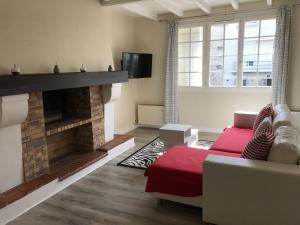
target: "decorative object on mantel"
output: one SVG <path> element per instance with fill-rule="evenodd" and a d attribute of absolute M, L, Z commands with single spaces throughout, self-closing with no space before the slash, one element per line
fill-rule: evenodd
<path fill-rule="evenodd" d="M 14 75 L 19 75 L 21 72 L 20 68 L 17 67 L 15 63 L 14 66 L 11 70 L 11 73 Z"/>
<path fill-rule="evenodd" d="M 112 72 L 112 68 L 113 69 L 111 65 L 109 65 L 108 70 L 108 72 Z"/>
<path fill-rule="evenodd" d="M 60 69 L 57 63 L 56 63 L 53 69 L 53 73 L 58 74 L 60 74 Z"/>
<path fill-rule="evenodd" d="M 83 63 L 82 66 L 80 68 L 80 72 L 86 72 L 87 71 L 86 68 L 86 66 L 85 68 Z"/>

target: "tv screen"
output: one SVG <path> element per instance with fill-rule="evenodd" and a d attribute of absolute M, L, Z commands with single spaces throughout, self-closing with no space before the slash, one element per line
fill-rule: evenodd
<path fill-rule="evenodd" d="M 129 77 L 130 78 L 144 78 L 151 77 L 152 69 L 152 54 L 139 53 L 135 53 L 123 52 L 122 55 L 122 70 L 127 71 L 128 71 Z"/>

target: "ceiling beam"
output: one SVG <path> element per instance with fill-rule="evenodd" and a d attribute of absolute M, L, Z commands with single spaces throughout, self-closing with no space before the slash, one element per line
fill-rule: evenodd
<path fill-rule="evenodd" d="M 138 4 L 139 3 L 131 3 L 122 5 L 120 5 L 124 8 L 132 12 L 141 16 L 146 17 L 153 20 L 157 21 L 158 19 L 158 17 L 156 13 L 155 13 L 151 10 Z"/>
<path fill-rule="evenodd" d="M 239 8 L 239 0 L 231 0 L 231 4 L 234 10 L 238 10 Z"/>
<path fill-rule="evenodd" d="M 193 0 L 196 5 L 203 11 L 206 13 L 209 13 L 207 14 L 211 13 L 211 8 L 207 3 L 205 0 Z"/>
<path fill-rule="evenodd" d="M 273 2 L 272 0 L 267 0 L 267 4 L 268 6 L 272 6 Z"/>
<path fill-rule="evenodd" d="M 171 1 L 167 0 L 154 0 L 155 2 L 167 10 L 180 17 L 183 17 L 184 12 L 183 11 L 183 10 L 178 9 Z"/>
<path fill-rule="evenodd" d="M 101 4 L 104 6 L 109 6 L 121 4 L 125 4 L 128 3 L 142 1 L 140 0 L 101 0 Z"/>

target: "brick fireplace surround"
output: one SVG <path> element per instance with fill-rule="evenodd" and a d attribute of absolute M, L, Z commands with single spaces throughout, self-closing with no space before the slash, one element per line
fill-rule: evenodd
<path fill-rule="evenodd" d="M 77 88 L 64 90 L 67 101 L 66 100 L 67 117 L 55 122 L 49 123 L 45 123 L 43 104 L 43 92 L 36 92 L 30 93 L 28 103 L 28 117 L 22 125 L 22 138 L 23 156 L 24 178 L 26 182 L 34 179 L 49 173 L 50 163 L 71 153 L 93 152 L 99 150 L 104 144 L 104 109 L 102 99 L 102 86 L 91 86 L 89 87 Z"/>

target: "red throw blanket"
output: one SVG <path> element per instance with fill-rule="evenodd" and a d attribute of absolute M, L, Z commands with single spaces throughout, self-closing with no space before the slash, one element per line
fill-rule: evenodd
<path fill-rule="evenodd" d="M 167 151 L 167 152 L 158 159 L 146 170 L 145 174 L 148 178 L 145 192 L 156 192 L 173 195 L 188 197 L 190 197 L 202 195 L 202 176 L 203 170 L 202 163 L 209 154 L 221 155 L 228 156 L 236 157 L 240 157 L 240 154 L 221 152 L 222 151 L 206 150 L 200 149 L 181 146 L 176 146 Z"/>

